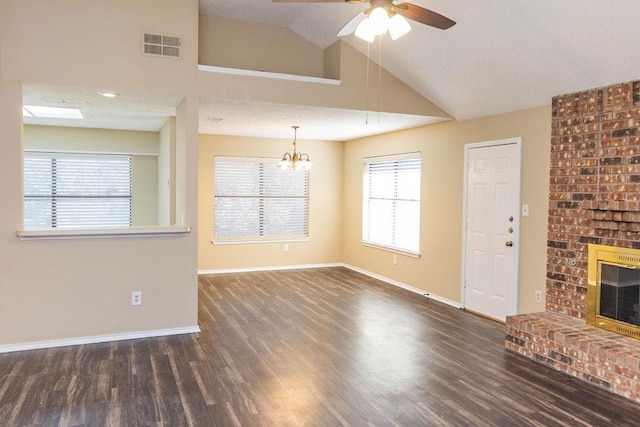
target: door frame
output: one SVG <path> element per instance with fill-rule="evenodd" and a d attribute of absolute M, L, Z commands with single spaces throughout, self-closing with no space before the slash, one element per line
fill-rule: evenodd
<path fill-rule="evenodd" d="M 471 149 L 509 145 L 515 145 L 517 148 L 516 158 L 518 170 L 516 174 L 517 178 L 516 186 L 517 190 L 516 198 L 517 210 L 514 216 L 514 226 L 515 232 L 513 236 L 514 245 L 513 248 L 514 254 L 513 287 L 511 290 L 512 300 L 509 305 L 508 309 L 513 314 L 518 314 L 519 284 L 520 233 L 521 217 L 522 146 L 521 136 L 503 139 L 465 144 L 464 149 L 463 195 L 462 249 L 461 284 L 461 308 L 465 309 L 466 304 L 465 297 L 466 280 L 467 250 L 467 236 L 468 210 L 467 202 L 468 192 L 469 153 Z"/>

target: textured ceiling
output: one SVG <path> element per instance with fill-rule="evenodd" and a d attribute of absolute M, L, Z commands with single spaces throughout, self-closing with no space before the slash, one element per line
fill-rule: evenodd
<path fill-rule="evenodd" d="M 486 0 L 482 1 L 438 0 L 415 0 L 414 3 L 443 14 L 458 23 L 446 32 L 412 22 L 413 31 L 398 40 L 383 39 L 382 66 L 458 120 L 474 118 L 549 104 L 556 95 L 640 78 L 640 56 L 637 51 L 640 29 L 637 20 L 640 15 L 640 2 L 636 0 L 620 0 L 606 2 L 599 0 Z M 200 0 L 200 11 L 226 17 L 286 26 L 320 47 L 325 47 L 337 40 L 335 35 L 348 20 L 365 6 L 337 3 L 273 3 L 268 0 Z M 362 52 L 366 53 L 366 44 L 353 36 L 344 39 Z"/>
<path fill-rule="evenodd" d="M 413 0 L 416 4 L 429 8 L 458 22 L 446 32 L 412 22 L 413 31 L 395 42 L 386 37 L 382 41 L 382 66 L 459 121 L 549 104 L 553 96 L 640 78 L 640 56 L 637 51 L 640 29 L 636 19 L 640 16 L 640 0 L 618 0 L 611 2 L 596 0 L 487 0 L 474 2 L 455 0 Z M 431 123 L 432 118 L 386 114 L 365 113 L 321 108 L 238 102 L 217 102 L 202 100 L 200 115 L 200 131 L 206 133 L 289 138 L 291 132 L 290 125 L 301 125 L 300 137 L 310 139 L 347 140 Z M 88 120 L 67 122 L 25 119 L 25 123 L 33 123 L 140 130 L 158 130 L 180 101 L 178 97 L 126 93 L 115 99 L 104 99 L 91 88 L 62 88 L 38 85 L 24 85 L 24 104 L 71 106 L 80 105 Z M 201 13 L 287 27 L 318 46 L 325 47 L 335 42 L 340 28 L 366 6 L 342 3 L 273 3 L 269 0 L 199 0 Z M 351 35 L 344 40 L 366 55 L 367 44 Z"/>
<path fill-rule="evenodd" d="M 288 105 L 235 101 L 208 101 L 201 98 L 200 111 L 200 133 L 219 135 L 236 135 L 278 138 L 294 136 L 290 126 L 299 125 L 298 137 L 302 139 L 315 139 L 339 141 L 350 140 L 366 136 L 379 134 L 431 124 L 445 119 L 413 115 L 370 112 L 340 109 L 298 106 L 294 108 Z M 219 112 L 223 112 L 224 120 L 219 120 Z"/>
<path fill-rule="evenodd" d="M 101 95 L 97 89 L 36 84 L 24 84 L 23 89 L 23 104 L 42 106 L 80 109 L 83 115 L 83 120 L 66 119 L 50 119 L 23 117 L 24 124 L 30 124 L 77 127 L 117 129 L 141 131 L 158 131 L 164 124 L 167 117 L 176 115 L 176 107 L 182 99 L 178 96 L 129 93 L 123 93 L 114 98 L 107 98 Z"/>

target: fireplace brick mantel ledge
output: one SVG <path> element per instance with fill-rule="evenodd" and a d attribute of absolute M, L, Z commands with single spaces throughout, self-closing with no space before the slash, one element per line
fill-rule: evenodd
<path fill-rule="evenodd" d="M 552 312 L 522 314 L 507 317 L 505 343 L 506 348 L 536 361 L 551 368 L 581 379 L 602 388 L 630 399 L 640 404 L 640 340 L 625 336 L 588 325 L 583 320 Z"/>

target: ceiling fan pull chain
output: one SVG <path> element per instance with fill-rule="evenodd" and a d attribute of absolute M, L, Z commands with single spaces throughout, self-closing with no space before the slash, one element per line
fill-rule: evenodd
<path fill-rule="evenodd" d="M 366 74 L 366 80 L 365 99 L 366 103 L 365 108 L 365 124 L 368 125 L 369 102 L 369 78 L 370 70 L 369 72 L 370 64 L 370 43 L 367 43 L 367 51 Z"/>
<path fill-rule="evenodd" d="M 378 123 L 380 123 L 380 118 L 381 96 L 381 69 L 382 47 L 382 36 L 379 36 L 379 44 L 378 67 L 378 84 L 377 93 L 378 91 L 377 107 Z"/>

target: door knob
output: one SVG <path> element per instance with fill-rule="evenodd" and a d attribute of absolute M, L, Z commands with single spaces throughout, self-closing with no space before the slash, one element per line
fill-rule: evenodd
<path fill-rule="evenodd" d="M 505 244 L 508 247 L 512 247 L 513 245 L 513 241 L 506 241 Z"/>

